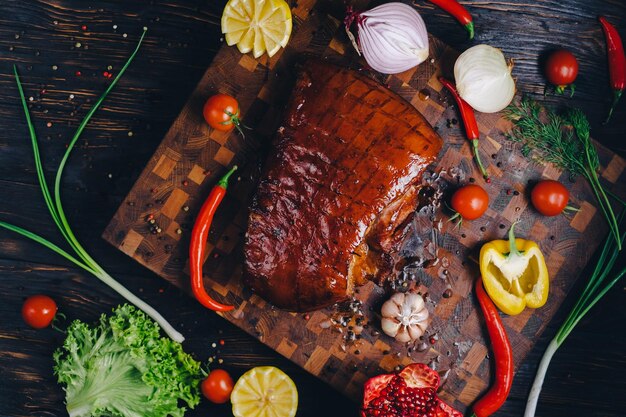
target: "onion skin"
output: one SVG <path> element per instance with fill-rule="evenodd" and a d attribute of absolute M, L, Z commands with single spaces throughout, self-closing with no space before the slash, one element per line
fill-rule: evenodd
<path fill-rule="evenodd" d="M 351 12 L 350 8 L 345 20 L 346 30 L 350 27 L 352 22 L 356 22 L 358 33 L 358 51 L 362 53 L 367 63 L 372 69 L 385 74 L 397 74 L 412 68 L 427 60 L 429 53 L 428 35 L 424 21 L 416 10 L 407 4 L 396 2 L 390 2 L 361 13 Z"/>
<path fill-rule="evenodd" d="M 494 113 L 502 110 L 510 104 L 515 94 L 515 82 L 511 75 L 511 69 L 500 50 L 491 46 L 482 44 L 470 48 L 460 55 L 454 66 L 454 72 L 457 90 L 460 96 L 476 110 L 485 113 Z"/>

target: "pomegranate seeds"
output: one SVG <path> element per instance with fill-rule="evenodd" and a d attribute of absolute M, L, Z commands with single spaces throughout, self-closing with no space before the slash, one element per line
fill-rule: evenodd
<path fill-rule="evenodd" d="M 462 414 L 443 402 L 436 394 L 437 389 L 440 383 L 439 374 L 423 364 L 416 363 L 409 365 L 399 372 L 392 374 L 383 374 L 372 378 L 366 382 L 365 386 L 363 403 L 361 411 L 361 417 L 462 417 Z"/>

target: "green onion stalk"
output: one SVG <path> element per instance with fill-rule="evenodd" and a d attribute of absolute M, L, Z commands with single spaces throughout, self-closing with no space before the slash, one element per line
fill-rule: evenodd
<path fill-rule="evenodd" d="M 169 337 L 178 342 L 182 342 L 184 338 L 164 317 L 153 308 L 131 292 L 107 273 L 89 254 L 80 243 L 74 234 L 66 217 L 61 198 L 61 181 L 64 168 L 75 145 L 91 118 L 122 76 L 135 57 L 139 50 L 147 30 L 145 27 L 142 35 L 135 49 L 112 82 L 83 119 L 71 140 L 57 170 L 54 185 L 54 191 L 52 195 L 45 178 L 36 135 L 33 123 L 32 123 L 19 75 L 14 65 L 14 73 L 31 139 L 38 180 L 47 207 L 54 222 L 73 251 L 75 256 L 39 235 L 20 227 L 0 220 L 0 226 L 32 240 L 57 253 L 75 265 L 94 275 L 157 322 Z"/>
<path fill-rule="evenodd" d="M 534 417 L 537 404 L 545 377 L 548 368 L 553 356 L 575 327 L 590 310 L 626 273 L 626 268 L 619 269 L 612 274 L 615 263 L 619 258 L 619 250 L 613 239 L 609 236 L 606 240 L 592 274 L 577 302 L 549 344 L 541 359 L 527 402 L 524 417 Z M 626 237 L 626 232 L 619 237 L 622 244 Z M 623 210 L 617 223 L 620 224 L 624 216 Z"/>

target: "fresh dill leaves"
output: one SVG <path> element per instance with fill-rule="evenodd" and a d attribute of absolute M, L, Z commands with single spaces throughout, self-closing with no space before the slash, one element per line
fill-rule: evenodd
<path fill-rule="evenodd" d="M 572 109 L 559 113 L 550 108 L 544 107 L 530 97 L 523 97 L 520 101 L 509 106 L 505 111 L 505 117 L 513 121 L 514 126 L 507 136 L 512 141 L 520 144 L 522 154 L 533 161 L 541 163 L 552 163 L 557 167 L 567 171 L 572 175 L 581 175 L 588 181 L 599 204 L 600 208 L 608 223 L 612 234 L 619 250 L 621 250 L 621 244 L 619 227 L 610 202 L 599 180 L 598 171 L 600 166 L 597 152 L 590 137 L 590 125 L 584 113 L 579 109 Z"/>
<path fill-rule="evenodd" d="M 585 148 L 592 145 L 589 138 L 589 125 L 586 118 L 582 112 L 574 110 L 561 115 L 550 109 L 541 107 L 537 102 L 525 96 L 518 104 L 513 104 L 507 108 L 505 114 L 508 119 L 514 121 L 515 126 L 508 136 L 510 140 L 521 144 L 521 150 L 523 155 L 537 162 L 549 162 L 560 168 L 568 171 L 573 175 L 583 175 L 585 170 Z M 579 132 L 585 140 L 575 137 L 574 131 Z"/>

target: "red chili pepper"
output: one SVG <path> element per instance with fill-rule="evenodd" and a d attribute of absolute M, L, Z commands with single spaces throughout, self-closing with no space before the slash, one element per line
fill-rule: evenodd
<path fill-rule="evenodd" d="M 210 309 L 216 311 L 229 311 L 235 308 L 231 305 L 222 304 L 214 300 L 206 291 L 204 287 L 203 274 L 202 268 L 205 256 L 206 244 L 211 224 L 215 213 L 218 207 L 225 196 L 229 178 L 237 168 L 236 164 L 219 181 L 213 188 L 211 192 L 202 206 L 198 215 L 192 231 L 189 252 L 190 264 L 191 286 L 195 297 L 201 304 Z"/>
<path fill-rule="evenodd" d="M 475 291 L 486 323 L 489 336 L 495 361 L 495 381 L 486 394 L 475 403 L 472 408 L 473 412 L 472 417 L 486 417 L 496 412 L 505 402 L 510 392 L 512 386 L 514 369 L 514 363 L 512 349 L 507 335 L 496 307 L 484 289 L 481 277 L 476 282 L 475 287 Z"/>
<path fill-rule="evenodd" d="M 430 0 L 431 2 L 439 7 L 454 17 L 458 22 L 462 24 L 469 33 L 469 39 L 473 39 L 474 35 L 474 26 L 471 14 L 470 14 L 466 8 L 455 0 Z"/>
<path fill-rule="evenodd" d="M 464 100 L 459 95 L 454 85 L 449 81 L 442 77 L 439 77 L 439 81 L 449 90 L 457 102 L 461 115 L 465 129 L 467 138 L 471 143 L 472 152 L 480 170 L 486 182 L 490 182 L 489 176 L 480 158 L 478 150 L 478 142 L 480 135 L 473 108 Z"/>
<path fill-rule="evenodd" d="M 603 16 L 599 16 L 599 20 L 603 28 L 606 39 L 609 68 L 610 81 L 613 92 L 613 98 L 611 107 L 605 123 L 607 124 L 626 86 L 626 56 L 621 38 L 616 28 L 612 25 Z"/>

